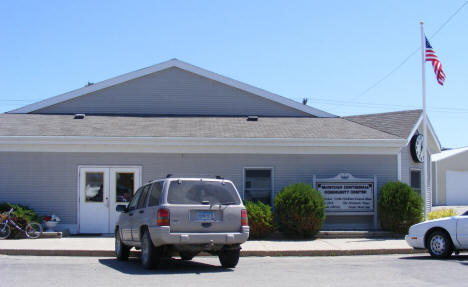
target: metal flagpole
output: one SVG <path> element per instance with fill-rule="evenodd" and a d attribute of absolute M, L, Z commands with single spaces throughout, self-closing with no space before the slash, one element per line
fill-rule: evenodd
<path fill-rule="evenodd" d="M 424 23 L 421 20 L 421 48 L 422 70 L 422 88 L 423 110 L 423 154 L 424 158 L 423 165 L 423 178 L 424 178 L 422 191 L 424 191 L 422 195 L 424 203 L 424 219 L 427 220 L 427 211 L 426 206 L 428 198 L 427 191 L 428 180 L 427 173 L 427 166 L 429 158 L 427 155 L 427 127 L 426 104 L 426 95 L 425 72 L 425 41 L 424 26 L 423 28 Z"/>

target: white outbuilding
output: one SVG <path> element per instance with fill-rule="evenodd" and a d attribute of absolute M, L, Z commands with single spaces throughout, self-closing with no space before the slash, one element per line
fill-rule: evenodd
<path fill-rule="evenodd" d="M 468 205 L 468 147 L 446 150 L 440 153 L 432 155 L 433 188 L 433 205 L 449 205 L 453 206 L 462 205 Z"/>

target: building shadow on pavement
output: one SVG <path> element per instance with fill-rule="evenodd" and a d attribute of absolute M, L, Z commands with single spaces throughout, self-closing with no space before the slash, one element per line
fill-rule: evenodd
<path fill-rule="evenodd" d="M 231 272 L 234 270 L 225 268 L 218 266 L 192 261 L 185 261 L 178 259 L 162 259 L 160 264 L 157 268 L 149 270 L 143 268 L 140 264 L 139 258 L 131 258 L 127 261 L 119 261 L 114 258 L 104 258 L 99 260 L 100 263 L 115 270 L 125 274 L 139 275 L 158 274 L 195 274 L 208 273 Z"/>

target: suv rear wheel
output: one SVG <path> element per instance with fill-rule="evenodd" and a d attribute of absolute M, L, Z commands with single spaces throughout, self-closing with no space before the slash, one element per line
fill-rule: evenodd
<path fill-rule="evenodd" d="M 122 261 L 128 260 L 128 259 L 130 252 L 130 247 L 122 243 L 119 230 L 117 229 L 115 232 L 115 252 L 117 260 Z"/>
<path fill-rule="evenodd" d="M 240 253 L 240 249 L 233 249 L 229 250 L 224 250 L 220 251 L 219 255 L 218 255 L 221 265 L 226 268 L 234 268 L 237 264 L 239 260 Z"/>
<path fill-rule="evenodd" d="M 153 244 L 148 230 L 145 230 L 142 237 L 141 244 L 141 263 L 144 268 L 149 269 L 158 265 L 160 260 L 160 248 L 155 247 Z"/>

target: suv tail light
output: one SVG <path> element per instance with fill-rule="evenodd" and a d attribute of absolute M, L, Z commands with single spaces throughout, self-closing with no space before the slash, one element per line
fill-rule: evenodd
<path fill-rule="evenodd" d="M 246 209 L 242 209 L 241 214 L 241 226 L 248 226 L 248 217 Z"/>
<path fill-rule="evenodd" d="M 170 214 L 169 209 L 162 208 L 157 210 L 157 225 L 160 226 L 169 226 L 170 224 Z"/>

